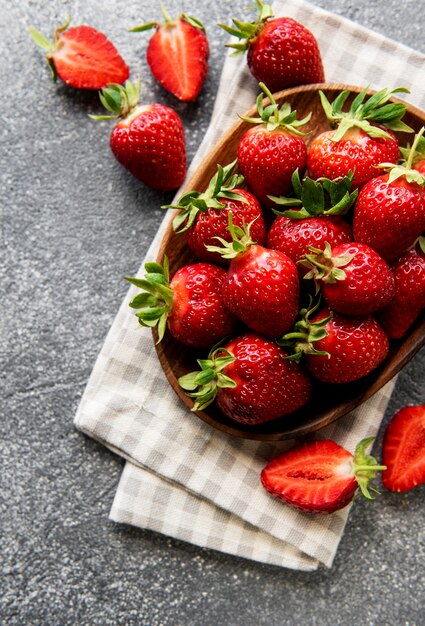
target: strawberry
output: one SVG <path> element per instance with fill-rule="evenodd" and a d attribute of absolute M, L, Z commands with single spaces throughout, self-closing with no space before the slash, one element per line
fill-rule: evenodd
<path fill-rule="evenodd" d="M 261 93 L 257 98 L 258 118 L 241 118 L 246 121 L 257 125 L 245 133 L 239 142 L 237 154 L 240 171 L 244 176 L 249 187 L 260 201 L 269 207 L 272 203 L 269 197 L 283 195 L 291 189 L 291 178 L 294 171 L 298 168 L 302 174 L 305 169 L 307 157 L 307 149 L 302 134 L 298 128 L 309 121 L 310 115 L 301 120 L 296 120 L 296 111 L 291 111 L 290 105 L 286 102 L 279 108 L 271 93 L 264 84 L 260 83 L 261 88 L 271 101 L 264 109 L 264 97 Z"/>
<path fill-rule="evenodd" d="M 173 227 L 176 233 L 185 233 L 188 246 L 198 258 L 209 262 L 228 265 L 230 261 L 217 252 L 211 252 L 206 247 L 214 244 L 214 237 L 220 237 L 229 242 L 233 241 L 227 228 L 229 212 L 232 212 L 234 224 L 241 226 L 245 223 L 252 223 L 251 234 L 254 240 L 261 245 L 265 244 L 266 236 L 266 229 L 260 204 L 253 194 L 239 187 L 243 183 L 244 178 L 235 174 L 237 162 L 233 162 L 224 167 L 218 165 L 217 173 L 213 176 L 204 192 L 190 191 L 183 195 L 176 204 L 163 206 L 163 208 L 170 208 L 179 210 L 179 214 L 173 219 Z"/>
<path fill-rule="evenodd" d="M 158 341 L 162 340 L 166 327 L 174 338 L 189 346 L 197 348 L 208 348 L 236 330 L 236 320 L 223 305 L 221 292 L 226 273 L 224 269 L 205 263 L 201 263 L 185 266 L 179 269 L 169 282 L 168 261 L 165 257 L 163 266 L 157 263 L 145 263 L 146 274 L 143 279 L 131 277 L 124 278 L 143 291 L 132 299 L 129 306 L 140 311 L 136 315 L 141 325 L 147 327 L 158 326 Z"/>
<path fill-rule="evenodd" d="M 254 425 L 269 421 L 295 411 L 308 401 L 311 391 L 310 381 L 299 365 L 286 359 L 287 354 L 272 341 L 253 333 L 249 333 L 233 339 L 222 347 L 212 349 L 207 359 L 197 361 L 202 371 L 193 372 L 180 378 L 179 382 L 182 388 L 188 392 L 188 396 L 196 398 L 192 411 L 198 411 L 204 409 L 216 399 L 220 409 L 229 418 L 243 424 Z"/>
<path fill-rule="evenodd" d="M 229 213 L 229 229 L 232 239 L 230 243 L 219 237 L 217 238 L 223 246 L 206 246 L 209 251 L 222 253 L 225 258 L 232 259 L 223 286 L 222 296 L 226 307 L 252 330 L 270 337 L 276 337 L 291 328 L 297 316 L 299 293 L 299 281 L 296 267 L 289 257 L 279 251 L 267 249 L 255 243 L 250 237 L 250 225 L 244 224 L 242 228 L 233 224 L 232 213 Z"/>
<path fill-rule="evenodd" d="M 392 131 L 413 132 L 411 128 L 401 121 L 407 107 L 401 103 L 387 103 L 395 92 L 408 92 L 403 88 L 397 88 L 392 90 L 384 89 L 370 97 L 365 101 L 367 90 L 360 92 L 353 101 L 348 112 L 343 112 L 343 106 L 351 92 L 343 90 L 331 105 L 323 92 L 319 92 L 324 110 L 333 130 L 322 133 L 314 138 L 308 149 L 308 170 L 311 178 L 327 177 L 331 179 L 346 175 L 350 170 L 354 172 L 353 186 L 360 187 L 376 175 L 376 166 L 383 162 L 397 163 L 399 153 L 399 148 L 397 138 Z"/>
<path fill-rule="evenodd" d="M 200 21 L 183 13 L 175 20 L 171 19 L 164 8 L 161 8 L 166 23 L 150 22 L 131 29 L 131 32 L 140 32 L 155 28 L 156 32 L 150 39 L 147 50 L 147 61 L 153 75 L 161 85 L 179 99 L 183 101 L 192 101 L 196 99 L 200 92 L 208 72 L 209 47 L 204 27 Z"/>
<path fill-rule="evenodd" d="M 411 156 L 408 161 L 397 166 L 387 163 L 381 165 L 387 169 L 387 173 L 368 182 L 359 193 L 354 212 L 353 231 L 355 240 L 367 244 L 376 250 L 386 261 L 390 263 L 410 247 L 425 229 L 425 177 L 411 167 L 413 156 L 417 145 L 424 128 L 417 135 L 411 150 Z"/>
<path fill-rule="evenodd" d="M 303 277 L 307 279 L 313 278 L 330 309 L 339 313 L 350 315 L 365 315 L 374 312 L 388 304 L 394 296 L 395 290 L 395 284 L 393 274 L 384 260 L 370 247 L 360 243 L 353 242 L 340 244 L 332 248 L 327 241 L 323 250 L 309 246 L 310 254 L 306 254 L 304 258 L 300 263 L 311 270 Z"/>
<path fill-rule="evenodd" d="M 268 234 L 267 247 L 285 252 L 296 264 L 308 251 L 308 246 L 324 246 L 327 241 L 332 247 L 352 240 L 351 226 L 339 216 L 347 213 L 357 197 L 357 190 L 350 193 L 352 174 L 344 178 L 333 181 L 326 179 L 315 181 L 307 177 L 301 185 L 298 170 L 292 175 L 292 184 L 295 198 L 271 197 L 275 204 L 293 208 L 289 208 L 282 212 L 272 209 L 278 216 L 273 223 Z M 302 266 L 298 265 L 299 273 L 303 276 L 306 272 Z"/>
<path fill-rule="evenodd" d="M 357 446 L 354 455 L 332 440 L 310 441 L 290 449 L 268 463 L 261 472 L 261 483 L 270 494 L 303 511 L 314 513 L 332 513 L 348 505 L 352 500 L 359 488 L 364 496 L 369 500 L 373 500 L 370 490 L 377 493 L 375 489 L 369 487 L 369 483 L 376 475 L 377 471 L 385 470 L 385 466 L 378 465 L 376 459 L 366 453 L 366 449 L 375 438 L 371 437 L 362 440 Z"/>
<path fill-rule="evenodd" d="M 401 409 L 396 413 L 386 429 L 383 442 L 383 461 L 387 468 L 382 475 L 382 480 L 385 488 L 397 492 L 404 492 L 425 483 L 425 405 L 408 406 Z"/>
<path fill-rule="evenodd" d="M 257 81 L 265 83 L 269 89 L 273 92 L 299 85 L 324 82 L 325 78 L 322 60 L 317 42 L 312 33 L 303 25 L 291 18 L 285 17 L 274 18 L 272 9 L 269 4 L 265 4 L 260 0 L 256 0 L 259 17 L 257 22 L 242 22 L 233 18 L 234 26 L 220 25 L 225 31 L 241 40 L 241 42 L 227 45 L 236 50 L 235 54 L 242 54 L 247 50 L 247 61 L 249 69 Z"/>
<path fill-rule="evenodd" d="M 152 188 L 165 191 L 176 189 L 183 182 L 186 171 L 186 152 L 183 126 L 180 118 L 173 109 L 160 104 L 139 105 L 140 85 L 126 80 L 125 86 L 113 84 L 100 92 L 101 103 L 114 115 L 89 116 L 96 120 L 122 118 L 113 129 L 110 138 L 110 147 L 116 159 L 137 178 Z"/>
<path fill-rule="evenodd" d="M 425 307 L 425 238 L 420 237 L 418 243 L 395 261 L 390 267 L 393 274 L 395 283 L 395 295 L 389 304 L 378 313 L 378 320 L 390 339 L 398 339 L 403 337 Z"/>
<path fill-rule="evenodd" d="M 298 361 L 304 353 L 307 368 L 314 377 L 322 382 L 338 384 L 352 382 L 365 376 L 381 364 L 388 354 L 389 344 L 386 334 L 374 319 L 370 316 L 349 317 L 332 312 L 326 306 L 318 314 L 314 315 L 319 305 L 312 306 L 308 306 L 300 311 L 301 318 L 296 322 L 293 332 L 288 333 L 276 341 L 281 347 L 293 349 L 292 359 Z"/>
<path fill-rule="evenodd" d="M 102 33 L 89 26 L 84 25 L 73 27 L 67 30 L 70 20 L 55 30 L 53 43 L 48 40 L 31 26 L 29 30 L 31 36 L 35 43 L 48 52 L 46 59 L 54 80 L 58 77 L 66 84 L 74 88 L 92 90 L 98 90 L 104 88 L 110 83 L 123 83 L 129 78 L 129 69 L 111 41 Z"/>

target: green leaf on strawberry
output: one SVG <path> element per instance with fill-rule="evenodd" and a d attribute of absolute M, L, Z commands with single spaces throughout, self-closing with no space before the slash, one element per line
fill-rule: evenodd
<path fill-rule="evenodd" d="M 244 121 L 255 124 L 263 124 L 269 132 L 278 129 L 284 129 L 298 136 L 303 136 L 307 133 L 303 133 L 298 129 L 308 123 L 311 118 L 311 113 L 301 120 L 297 120 L 296 115 L 296 110 L 292 111 L 289 102 L 285 102 L 279 107 L 271 92 L 264 83 L 260 82 L 259 86 L 264 93 L 260 93 L 257 98 L 257 110 L 260 117 L 240 117 Z M 264 94 L 269 99 L 270 103 L 268 106 L 264 107 Z"/>

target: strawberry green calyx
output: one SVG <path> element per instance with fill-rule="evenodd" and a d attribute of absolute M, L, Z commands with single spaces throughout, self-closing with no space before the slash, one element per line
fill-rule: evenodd
<path fill-rule="evenodd" d="M 260 0 L 256 0 L 256 6 L 251 8 L 255 8 L 258 10 L 259 14 L 257 21 L 249 22 L 243 22 L 236 19 L 232 19 L 234 26 L 232 27 L 222 23 L 217 24 L 229 34 L 242 41 L 235 43 L 226 44 L 226 47 L 232 48 L 235 50 L 234 55 L 242 54 L 248 49 L 250 44 L 260 33 L 266 21 L 274 16 L 272 8 L 270 4 L 265 4 Z"/>
<path fill-rule="evenodd" d="M 185 375 L 178 379 L 180 386 L 186 391 L 188 396 L 195 399 L 194 405 L 191 410 L 196 411 L 202 410 L 211 404 L 214 400 L 219 388 L 236 388 L 236 382 L 232 379 L 221 372 L 224 368 L 235 361 L 236 357 L 227 350 L 214 346 L 210 352 L 207 359 L 199 359 L 197 361 L 201 369 Z"/>
<path fill-rule="evenodd" d="M 250 247 L 257 244 L 251 239 L 250 230 L 251 226 L 257 217 L 247 225 L 244 221 L 242 227 L 233 224 L 233 213 L 229 210 L 228 221 L 228 225 L 227 229 L 231 235 L 233 241 L 229 242 L 220 237 L 213 237 L 216 239 L 223 245 L 217 246 L 205 245 L 206 249 L 211 252 L 218 252 L 224 259 L 232 259 L 245 252 Z"/>
<path fill-rule="evenodd" d="M 415 158 L 418 152 L 418 146 L 425 147 L 425 140 L 423 137 L 425 127 L 422 127 L 415 137 L 413 144 L 407 153 L 404 151 L 405 160 L 396 165 L 389 163 L 383 163 L 377 166 L 385 171 L 389 174 L 388 182 L 392 182 L 403 176 L 409 183 L 415 183 L 421 186 L 425 186 L 425 176 L 413 168 Z"/>
<path fill-rule="evenodd" d="M 416 147 L 412 155 L 411 160 L 411 166 L 413 167 L 421 161 L 425 160 L 425 138 L 422 136 L 418 139 Z M 406 161 L 409 159 L 412 150 L 410 144 L 405 147 L 400 147 L 400 151 L 404 160 Z"/>
<path fill-rule="evenodd" d="M 90 119 L 99 120 L 125 118 L 133 112 L 139 104 L 140 92 L 140 81 L 138 80 L 134 83 L 127 79 L 124 86 L 113 82 L 99 92 L 99 97 L 103 105 L 113 115 L 89 115 Z"/>
<path fill-rule="evenodd" d="M 31 26 L 28 29 L 31 37 L 36 44 L 48 53 L 45 58 L 47 62 L 54 82 L 57 80 L 57 74 L 53 58 L 53 54 L 58 50 L 60 45 L 59 40 L 60 34 L 64 32 L 68 27 L 72 18 L 69 15 L 65 23 L 55 29 L 53 38 L 53 42 L 49 41 L 44 35 Z"/>
<path fill-rule="evenodd" d="M 366 454 L 366 450 L 373 441 L 374 441 L 375 437 L 369 437 L 360 441 L 356 447 L 353 459 L 353 473 L 357 481 L 359 488 L 366 499 L 371 500 L 375 499 L 370 492 L 379 493 L 377 490 L 369 486 L 370 481 L 375 477 L 378 471 L 383 471 L 388 468 L 384 465 L 378 465 L 376 460 L 373 456 Z"/>
<path fill-rule="evenodd" d="M 141 326 L 146 327 L 158 327 L 158 344 L 162 339 L 165 332 L 167 318 L 172 306 L 174 292 L 169 287 L 169 277 L 168 260 L 165 256 L 163 266 L 156 262 L 146 263 L 144 267 L 146 272 L 144 278 L 140 278 L 125 276 L 125 279 L 135 286 L 143 290 L 142 293 L 136 295 L 129 304 L 132 309 L 141 309 L 136 315 Z"/>
<path fill-rule="evenodd" d="M 224 167 L 217 165 L 217 172 L 211 179 L 205 192 L 190 191 L 183 195 L 175 205 L 163 205 L 162 208 L 167 209 L 179 209 L 180 212 L 173 221 L 173 228 L 176 233 L 181 233 L 189 229 L 194 222 L 199 212 L 204 212 L 211 208 L 216 209 L 223 209 L 227 205 L 219 200 L 224 199 L 236 201 L 247 202 L 246 198 L 233 190 L 244 182 L 244 177 L 236 174 L 237 160 L 236 160 Z"/>
<path fill-rule="evenodd" d="M 297 262 L 310 270 L 304 277 L 304 279 L 315 279 L 316 287 L 318 293 L 319 287 L 319 283 L 334 283 L 346 279 L 346 274 L 342 268 L 351 262 L 355 255 L 343 255 L 332 257 L 332 252 L 330 244 L 326 241 L 324 251 L 312 246 L 307 247 L 313 254 L 305 254 L 303 259 Z"/>
<path fill-rule="evenodd" d="M 301 120 L 296 120 L 296 110 L 292 111 L 289 103 L 285 102 L 279 107 L 271 92 L 264 83 L 258 83 L 264 94 L 260 93 L 257 99 L 257 109 L 259 117 L 249 118 L 251 117 L 240 117 L 244 121 L 255 124 L 264 124 L 269 132 L 278 129 L 284 129 L 298 136 L 305 136 L 306 134 L 297 129 L 302 126 L 308 123 L 311 118 L 311 113 Z M 264 107 L 264 95 L 269 99 L 270 104 Z"/>
<path fill-rule="evenodd" d="M 298 169 L 294 171 L 291 179 L 294 192 L 294 197 L 285 197 L 267 196 L 276 204 L 282 206 L 293 207 L 300 206 L 301 208 L 297 210 L 287 210 L 281 211 L 273 209 L 274 214 L 294 219 L 304 219 L 312 216 L 325 215 L 345 215 L 353 205 L 358 195 L 358 188 L 351 192 L 351 187 L 354 174 L 350 171 L 347 176 L 332 180 L 327 178 L 319 178 L 315 180 L 307 177 L 301 182 Z"/>
<path fill-rule="evenodd" d="M 402 103 L 390 103 L 389 100 L 394 93 L 410 93 L 408 89 L 400 87 L 391 90 L 384 89 L 376 93 L 365 100 L 368 88 L 364 89 L 356 96 L 351 105 L 348 112 L 343 112 L 343 107 L 351 92 L 347 90 L 341 92 L 331 105 L 323 92 L 319 91 L 321 102 L 327 118 L 332 128 L 337 129 L 332 139 L 336 142 L 342 139 L 346 132 L 356 126 L 372 137 L 392 137 L 386 131 L 376 125 L 384 126 L 393 131 L 413 132 L 413 129 L 403 122 L 402 118 L 406 111 L 406 105 Z"/>
<path fill-rule="evenodd" d="M 303 354 L 311 354 L 329 357 L 329 353 L 325 351 L 319 351 L 315 349 L 314 342 L 323 339 L 328 333 L 325 327 L 332 317 L 332 314 L 316 322 L 312 322 L 310 318 L 317 310 L 320 305 L 320 298 L 314 306 L 311 295 L 308 306 L 300 310 L 300 319 L 295 323 L 293 331 L 284 335 L 275 341 L 279 346 L 290 349 L 294 352 L 285 358 L 289 360 L 300 361 Z"/>
<path fill-rule="evenodd" d="M 185 21 L 194 27 L 199 29 L 205 32 L 205 29 L 201 21 L 194 17 L 181 12 L 176 21 L 170 17 L 162 2 L 160 4 L 162 13 L 164 20 L 164 24 L 157 21 L 153 21 L 145 23 L 141 25 L 129 29 L 129 32 L 141 32 L 153 29 L 154 28 L 158 29 L 162 26 L 169 27 L 174 27 L 177 20 L 184 20 Z"/>

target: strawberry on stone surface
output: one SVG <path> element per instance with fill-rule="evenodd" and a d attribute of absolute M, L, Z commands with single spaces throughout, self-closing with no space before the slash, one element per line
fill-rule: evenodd
<path fill-rule="evenodd" d="M 348 315 L 366 315 L 381 309 L 391 301 L 395 292 L 395 286 L 393 274 L 385 261 L 371 247 L 355 242 L 341 244 L 333 247 L 326 243 L 323 250 L 309 245 L 309 252 L 300 263 L 304 268 L 310 269 L 303 279 L 313 279 L 329 307 L 334 311 Z"/>
<path fill-rule="evenodd" d="M 165 191 L 176 189 L 182 184 L 186 173 L 186 150 L 183 126 L 180 117 L 172 108 L 159 104 L 139 105 L 140 87 L 139 82 L 133 83 L 126 81 L 125 86 L 113 84 L 101 91 L 100 100 L 105 107 L 113 115 L 89 116 L 93 119 L 98 120 L 122 118 L 112 130 L 110 138 L 110 147 L 116 159 L 137 178 L 152 188 Z"/>
<path fill-rule="evenodd" d="M 142 278 L 126 277 L 129 282 L 143 291 L 134 297 L 129 306 L 139 311 L 136 315 L 141 326 L 158 327 L 158 338 L 161 342 L 167 327 L 173 337 L 188 346 L 198 348 L 208 348 L 236 330 L 238 321 L 225 307 L 222 300 L 222 287 L 226 274 L 224 269 L 205 263 L 200 263 L 184 266 L 175 273 L 171 281 L 169 280 L 168 261 L 166 257 L 163 265 L 154 262 L 145 264 L 146 275 Z"/>
<path fill-rule="evenodd" d="M 378 471 L 385 470 L 385 466 L 378 465 L 375 458 L 365 453 L 374 438 L 374 437 L 363 439 L 357 446 L 354 455 L 332 440 L 324 440 L 307 442 L 290 449 L 268 463 L 261 472 L 261 481 L 264 487 L 270 494 L 303 511 L 314 513 L 331 513 L 349 505 L 359 488 L 367 500 L 374 500 L 370 491 L 378 493 L 368 485 Z"/>
<path fill-rule="evenodd" d="M 247 49 L 247 61 L 249 69 L 257 81 L 265 83 L 269 89 L 273 92 L 299 85 L 324 82 L 325 78 L 322 60 L 318 44 L 313 34 L 304 26 L 290 17 L 274 17 L 271 5 L 265 4 L 260 0 L 256 0 L 256 7 L 260 13 L 257 22 L 243 22 L 233 18 L 233 26 L 220 25 L 225 31 L 241 40 L 239 43 L 232 43 L 227 45 L 242 55 Z"/>
<path fill-rule="evenodd" d="M 348 90 L 341 92 L 331 105 L 323 92 L 319 92 L 324 110 L 333 130 L 321 133 L 313 139 L 308 150 L 308 171 L 312 178 L 326 177 L 332 179 L 347 175 L 349 171 L 354 172 L 353 186 L 360 187 L 377 174 L 376 167 L 382 162 L 396 163 L 399 156 L 399 148 L 398 141 L 393 131 L 413 132 L 414 131 L 401 120 L 406 111 L 406 105 L 399 103 L 389 103 L 391 96 L 398 92 L 408 92 L 403 88 L 397 88 L 392 90 L 384 89 L 366 99 L 367 89 L 359 93 L 354 99 L 348 111 L 344 112 L 343 107 L 350 94 Z"/>
<path fill-rule="evenodd" d="M 259 245 L 250 238 L 250 225 L 244 224 L 242 228 L 233 224 L 230 212 L 228 229 L 233 239 L 230 243 L 218 236 L 221 246 L 208 246 L 208 250 L 220 253 L 231 261 L 223 287 L 223 300 L 227 308 L 251 329 L 268 337 L 277 337 L 291 328 L 296 318 L 299 305 L 299 281 L 296 266 L 288 256 L 276 250 L 271 250 Z"/>
<path fill-rule="evenodd" d="M 356 241 L 367 244 L 379 253 L 389 264 L 414 244 L 415 240 L 425 231 L 425 177 L 411 167 L 417 143 L 425 130 L 423 127 L 416 137 L 410 153 L 408 160 L 398 165 L 384 163 L 380 166 L 386 169 L 387 173 L 372 179 L 361 189 L 355 206 L 353 224 L 353 233 Z"/>
<path fill-rule="evenodd" d="M 151 22 L 132 28 L 131 32 L 147 31 L 155 27 L 156 31 L 150 39 L 147 50 L 147 61 L 153 75 L 162 86 L 182 101 L 193 101 L 198 97 L 208 72 L 209 45 L 203 24 L 194 17 L 183 13 L 175 20 L 171 19 L 163 6 L 161 6 L 165 23 Z"/>
<path fill-rule="evenodd" d="M 231 243 L 232 238 L 228 228 L 229 211 L 232 213 L 234 225 L 241 226 L 245 223 L 251 223 L 251 236 L 258 244 L 263 245 L 266 239 L 266 229 L 262 212 L 261 206 L 253 194 L 240 187 L 244 181 L 244 177 L 236 175 L 237 162 L 235 161 L 224 167 L 218 165 L 217 173 L 213 176 L 204 192 L 190 191 L 184 194 L 175 205 L 166 205 L 162 208 L 178 209 L 180 213 L 173 219 L 173 227 L 176 233 L 185 233 L 187 244 L 197 258 L 222 265 L 228 265 L 230 261 L 217 252 L 210 251 L 206 248 L 215 244 L 215 238 L 219 237 Z"/>
<path fill-rule="evenodd" d="M 291 178 L 294 171 L 298 169 L 302 175 L 305 169 L 307 160 L 307 150 L 303 135 L 299 128 L 309 121 L 310 115 L 301 120 L 296 120 L 296 111 L 291 111 L 290 103 L 284 103 L 279 108 L 273 96 L 264 84 L 260 83 L 261 88 L 269 99 L 269 104 L 264 107 L 264 95 L 260 94 L 257 99 L 258 118 L 241 118 L 255 125 L 244 134 L 239 142 L 237 154 L 240 171 L 244 176 L 249 187 L 264 206 L 272 206 L 273 202 L 268 196 L 278 196 L 286 194 L 291 188 Z"/>
<path fill-rule="evenodd" d="M 382 476 L 383 485 L 386 489 L 397 492 L 404 492 L 425 483 L 425 405 L 403 407 L 397 412 L 387 427 L 384 435 L 383 446 L 383 462 L 387 467 Z"/>
<path fill-rule="evenodd" d="M 276 340 L 278 344 L 291 352 L 291 359 L 299 361 L 304 353 L 306 366 L 310 373 L 317 379 L 323 382 L 339 384 L 352 382 L 367 375 L 382 363 L 388 354 L 389 342 L 386 333 L 371 316 L 347 316 L 332 312 L 328 307 L 324 307 L 317 313 L 320 301 L 313 306 L 311 302 L 309 306 L 300 310 L 300 317 L 294 326 L 293 331 Z"/>
<path fill-rule="evenodd" d="M 398 339 L 402 338 L 425 308 L 425 238 L 421 236 L 415 245 L 391 264 L 391 270 L 393 274 L 395 283 L 395 295 L 389 304 L 379 312 L 377 317 L 380 324 L 384 329 L 390 339 Z"/>
<path fill-rule="evenodd" d="M 58 77 L 66 84 L 74 88 L 92 90 L 98 90 L 104 88 L 110 83 L 123 83 L 129 78 L 129 69 L 111 41 L 102 33 L 89 26 L 84 25 L 68 28 L 69 20 L 55 30 L 53 43 L 46 39 L 41 33 L 30 27 L 30 34 L 35 43 L 47 52 L 46 59 L 54 81 Z"/>
<path fill-rule="evenodd" d="M 231 419 L 247 425 L 254 425 L 269 421 L 296 411 L 308 401 L 311 391 L 311 385 L 308 377 L 299 365 L 286 359 L 287 354 L 272 341 L 253 333 L 248 333 L 231 340 L 221 347 L 213 349 L 207 359 L 197 361 L 202 370 L 180 377 L 179 382 L 182 388 L 187 391 L 189 396 L 195 399 L 194 411 L 203 410 L 215 400 L 224 414 Z"/>

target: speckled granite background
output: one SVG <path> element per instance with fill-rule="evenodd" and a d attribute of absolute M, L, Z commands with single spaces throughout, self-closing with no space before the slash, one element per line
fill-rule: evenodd
<path fill-rule="evenodd" d="M 199 17 L 206 25 L 212 49 L 210 73 L 201 96 L 195 104 L 179 104 L 153 81 L 144 60 L 148 35 L 126 33 L 126 29 L 145 20 L 159 18 L 159 8 L 148 0 L 22 1 L 14 4 L 0 0 L 0 64 L 2 71 L 2 122 L 0 126 L 0 179 L 2 222 L 2 248 L 1 375 L 3 392 L 0 453 L 1 501 L 0 624 L 60 625 L 245 625 L 336 625 L 422 626 L 425 612 L 425 580 L 424 487 L 401 496 L 384 492 L 373 506 L 359 500 L 353 509 L 332 570 L 306 574 L 260 565 L 110 522 L 108 515 L 123 463 L 116 456 L 74 430 L 72 419 L 98 351 L 127 289 L 121 276 L 135 271 L 163 215 L 159 207 L 172 197 L 144 187 L 116 163 L 108 149 L 109 125 L 88 120 L 87 113 L 100 111 L 97 94 L 78 93 L 50 83 L 48 70 L 26 31 L 30 23 L 47 35 L 70 13 L 75 24 L 86 22 L 108 34 L 142 83 L 144 101 L 157 100 L 175 107 L 185 122 L 189 156 L 193 156 L 209 121 L 227 37 L 215 23 L 229 20 L 233 9 L 227 1 L 166 2 L 171 15 L 183 10 Z M 314 0 L 316 4 L 338 13 L 424 52 L 425 15 L 417 1 Z M 384 422 L 403 404 L 425 402 L 424 350 L 402 372 Z M 374 450 L 379 455 L 383 428 Z"/>

